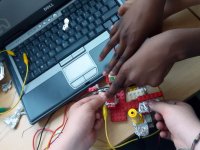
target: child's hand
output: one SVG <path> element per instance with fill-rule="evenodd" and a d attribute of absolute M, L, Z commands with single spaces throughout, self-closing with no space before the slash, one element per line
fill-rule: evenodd
<path fill-rule="evenodd" d="M 87 150 L 93 145 L 96 140 L 96 135 L 97 131 L 101 126 L 103 122 L 103 119 L 99 110 L 104 103 L 105 103 L 105 99 L 104 96 L 95 95 L 83 99 L 72 105 L 68 113 L 68 117 L 67 124 L 57 143 L 53 144 L 52 148 L 58 149 L 75 150 Z"/>
<path fill-rule="evenodd" d="M 155 119 L 158 121 L 156 125 L 159 130 L 161 130 L 160 135 L 162 138 L 166 138 L 171 139 L 174 143 L 177 149 L 180 148 L 190 148 L 192 144 L 193 141 L 200 132 L 200 123 L 196 115 L 192 109 L 188 104 L 181 102 L 176 102 L 170 101 L 166 103 L 164 102 L 155 102 L 149 103 L 152 110 L 157 112 L 155 115 Z M 195 148 L 195 149 L 199 149 L 200 145 L 200 143 L 198 143 Z"/>
<path fill-rule="evenodd" d="M 106 56 L 113 48 L 119 44 L 120 45 L 116 48 L 115 53 L 113 57 L 105 71 L 104 74 L 105 75 L 110 73 L 116 75 L 118 72 L 123 63 L 125 62 L 134 54 L 144 41 L 147 38 L 153 34 L 156 30 L 160 29 L 163 17 L 164 6 L 165 4 L 165 0 L 138 0 L 134 2 L 134 5 L 131 5 L 124 15 L 121 18 L 119 22 L 114 25 L 111 31 L 111 38 L 110 40 L 105 47 L 100 55 L 100 60 L 103 60 Z"/>

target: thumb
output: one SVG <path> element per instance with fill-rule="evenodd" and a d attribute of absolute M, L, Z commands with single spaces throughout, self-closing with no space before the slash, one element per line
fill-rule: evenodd
<path fill-rule="evenodd" d="M 86 105 L 90 106 L 90 108 L 94 109 L 92 110 L 97 110 L 105 103 L 106 99 L 105 95 L 104 94 L 100 94 L 95 96 L 97 97 L 93 99 L 86 103 Z"/>
<path fill-rule="evenodd" d="M 149 106 L 151 110 L 157 112 L 161 114 L 163 114 L 163 113 L 166 109 L 167 108 L 169 107 L 169 104 L 164 102 L 160 102 L 153 101 L 149 102 Z"/>

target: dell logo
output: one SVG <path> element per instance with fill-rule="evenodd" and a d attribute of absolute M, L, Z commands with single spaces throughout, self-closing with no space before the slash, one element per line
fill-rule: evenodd
<path fill-rule="evenodd" d="M 53 7 L 55 6 L 53 5 L 55 4 L 51 3 L 49 4 L 42 9 L 45 11 L 47 11 Z"/>

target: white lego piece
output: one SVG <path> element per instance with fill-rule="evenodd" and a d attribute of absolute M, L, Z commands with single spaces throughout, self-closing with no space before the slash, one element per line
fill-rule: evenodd
<path fill-rule="evenodd" d="M 4 67 L 2 62 L 0 62 L 0 79 L 1 81 L 4 77 L 5 76 Z"/>
<path fill-rule="evenodd" d="M 69 28 L 69 19 L 67 18 L 64 19 L 64 24 L 62 30 L 65 31 Z"/>
<path fill-rule="evenodd" d="M 128 101 L 135 100 L 136 99 L 140 96 L 142 96 L 146 94 L 143 88 L 141 88 L 131 91 L 127 92 L 127 98 L 126 96 L 127 100 Z"/>

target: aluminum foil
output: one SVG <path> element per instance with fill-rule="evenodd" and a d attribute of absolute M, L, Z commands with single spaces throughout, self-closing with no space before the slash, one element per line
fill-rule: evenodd
<path fill-rule="evenodd" d="M 145 113 L 150 113 L 151 112 L 149 107 L 148 102 L 144 101 L 146 102 L 139 103 L 139 105 L 138 112 L 142 114 Z"/>
<path fill-rule="evenodd" d="M 135 130 L 135 134 L 139 137 L 143 137 L 149 135 L 149 130 L 148 123 L 144 122 L 146 123 L 138 124 L 140 125 L 135 125 L 133 122 L 133 125 Z"/>
<path fill-rule="evenodd" d="M 5 124 L 6 124 L 12 128 L 13 129 L 15 129 L 17 126 L 19 122 L 22 115 L 25 115 L 24 109 L 22 105 L 19 105 L 14 114 L 8 117 L 3 120 Z"/>

